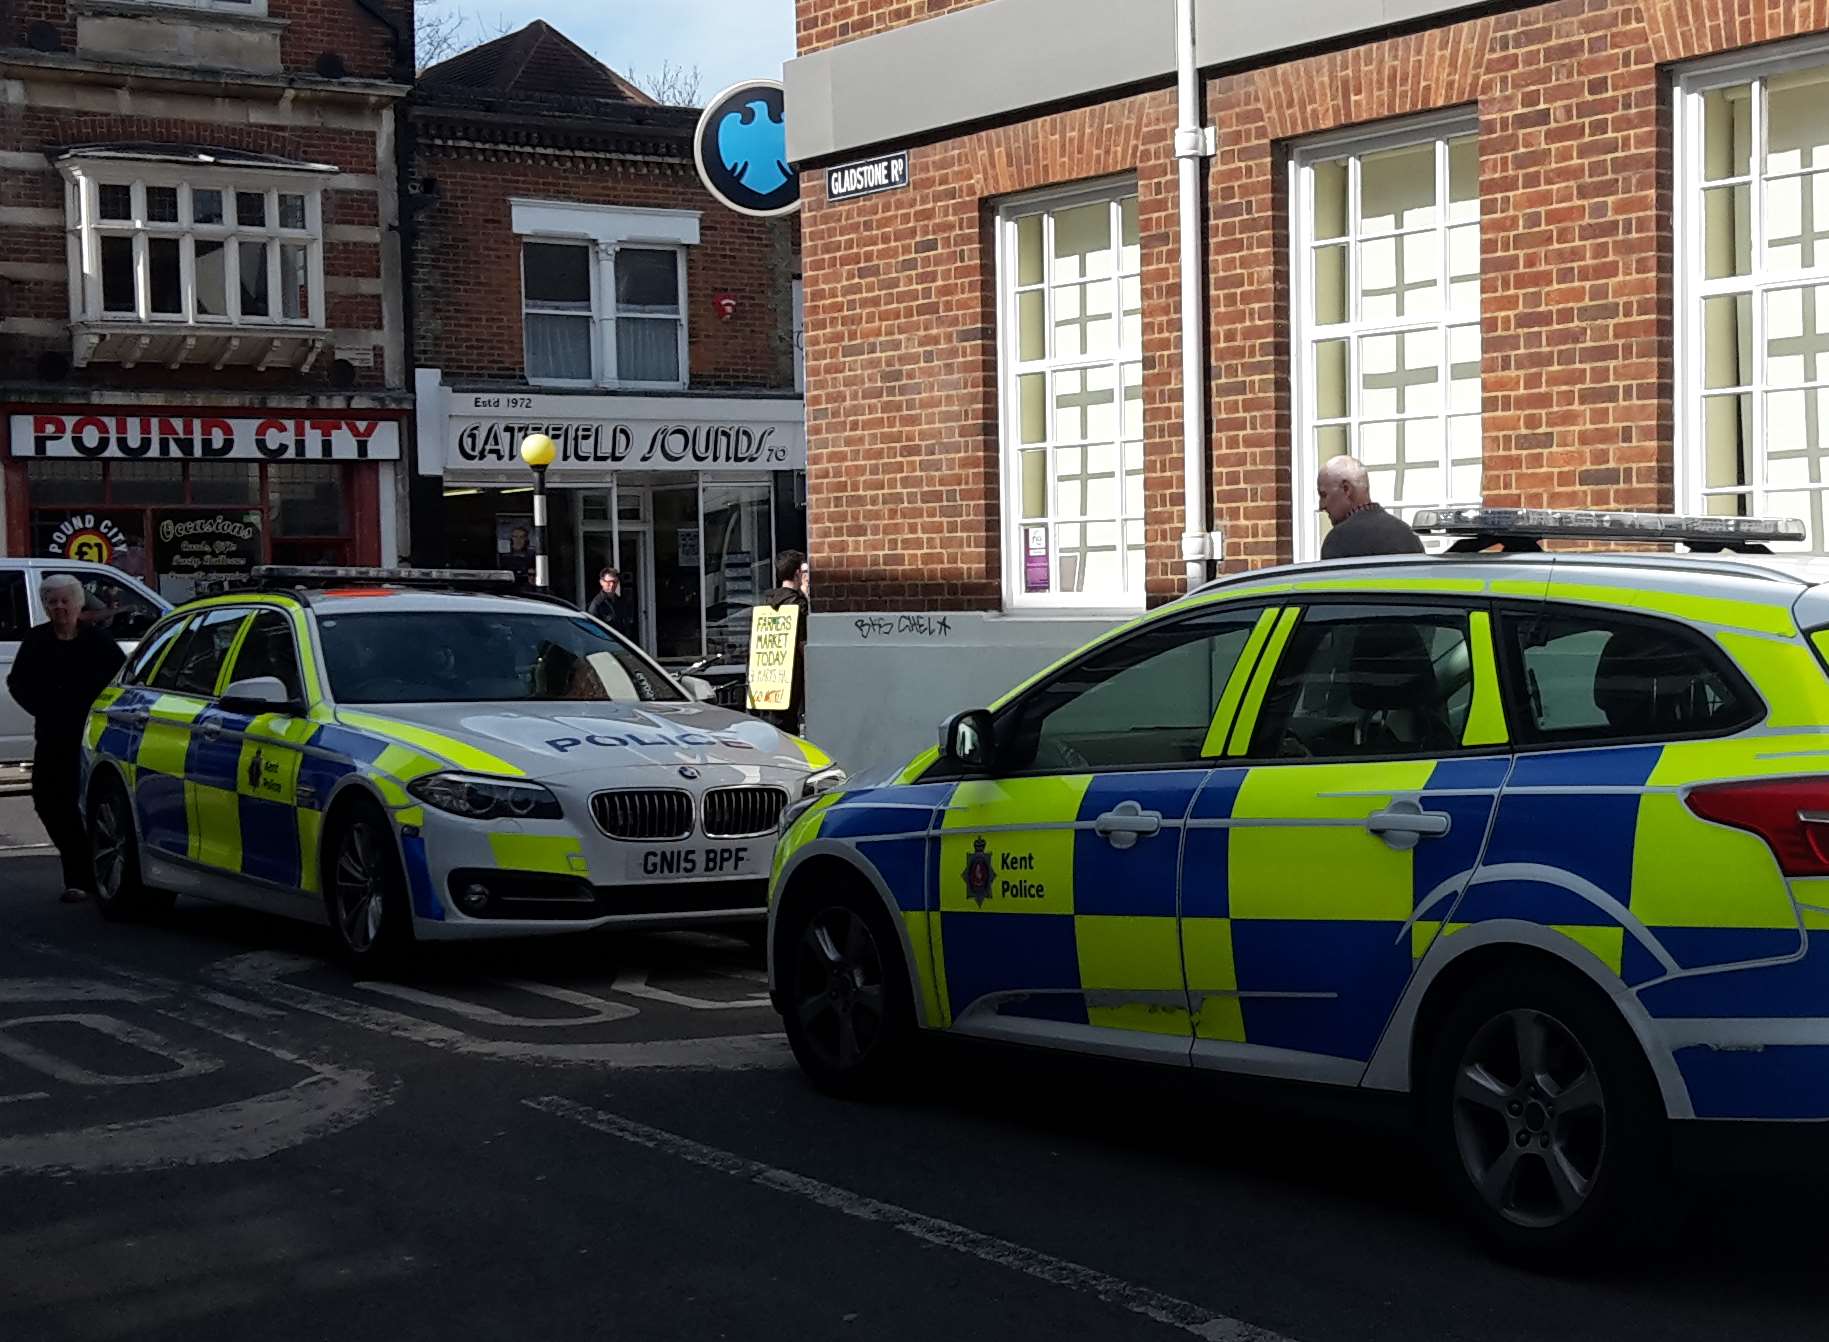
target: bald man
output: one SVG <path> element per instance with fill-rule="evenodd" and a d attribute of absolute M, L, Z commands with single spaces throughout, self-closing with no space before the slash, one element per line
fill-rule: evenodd
<path fill-rule="evenodd" d="M 1424 548 L 1415 531 L 1371 500 L 1366 469 L 1356 458 L 1343 455 L 1332 458 L 1322 466 L 1317 481 L 1320 507 L 1334 524 L 1322 544 L 1321 559 L 1389 554 L 1422 553 Z"/>

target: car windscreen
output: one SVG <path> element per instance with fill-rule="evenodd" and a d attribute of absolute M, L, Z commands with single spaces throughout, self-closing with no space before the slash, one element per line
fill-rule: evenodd
<path fill-rule="evenodd" d="M 645 659 L 598 623 L 581 615 L 485 610 L 366 612 L 320 616 L 318 629 L 333 697 L 344 704 L 391 704 L 441 702 L 680 701 L 683 695 Z"/>

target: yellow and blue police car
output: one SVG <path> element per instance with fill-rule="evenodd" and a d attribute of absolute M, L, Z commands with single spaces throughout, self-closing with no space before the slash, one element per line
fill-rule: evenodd
<path fill-rule="evenodd" d="M 616 632 L 560 602 L 494 590 L 513 586 L 509 573 L 258 568 L 252 588 L 191 602 L 159 622 L 93 709 L 87 725 L 85 803 L 102 913 L 110 918 L 159 910 L 182 893 L 330 923 L 342 955 L 358 965 L 390 959 L 415 941 L 702 923 L 761 923 L 778 817 L 788 804 L 844 780 L 832 761 L 810 743 L 708 702 L 709 685 L 679 682 Z"/>
<path fill-rule="evenodd" d="M 858 782 L 789 809 L 771 883 L 770 990 L 802 1068 L 823 1088 L 846 1093 L 881 1085 L 920 1030 L 1412 1097 L 1418 1128 L 1459 1202 L 1498 1245 L 1523 1254 L 1566 1255 L 1639 1219 L 1663 1198 L 1676 1123 L 1829 1118 L 1829 566 L 1766 552 L 1766 541 L 1802 539 L 1801 524 L 1748 519 L 1462 510 L 1418 515 L 1417 529 L 1461 537 L 1447 554 L 1307 564 L 1224 579 L 1107 635 L 984 710 L 951 718 L 939 745 L 878 786 Z M 1684 543 L 1691 553 L 1530 552 L 1544 535 Z"/>

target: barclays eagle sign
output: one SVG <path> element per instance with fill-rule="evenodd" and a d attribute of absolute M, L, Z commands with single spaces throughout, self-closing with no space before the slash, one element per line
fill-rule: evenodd
<path fill-rule="evenodd" d="M 708 190 L 724 204 L 740 213 L 765 217 L 787 214 L 799 208 L 799 178 L 787 159 L 783 90 L 779 81 L 755 80 L 735 85 L 713 98 L 701 116 L 694 143 L 698 174 Z"/>

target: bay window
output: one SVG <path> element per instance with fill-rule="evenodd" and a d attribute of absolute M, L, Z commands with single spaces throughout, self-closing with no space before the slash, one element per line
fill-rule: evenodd
<path fill-rule="evenodd" d="M 1320 465 L 1333 455 L 1354 455 L 1367 467 L 1373 498 L 1401 517 L 1425 507 L 1481 502 L 1480 213 L 1477 140 L 1473 118 L 1459 114 L 1302 145 L 1292 159 L 1292 366 L 1298 431 L 1292 466 L 1297 559 L 1318 555 L 1324 524 L 1315 503 L 1314 481 Z"/>
<path fill-rule="evenodd" d="M 1678 84 L 1679 203 L 1677 212 L 1679 447 L 1676 457 L 1680 509 L 1729 516 L 1769 515 L 1804 519 L 1811 551 L 1829 550 L 1824 498 L 1829 482 L 1829 238 L 1829 50 L 1715 64 L 1683 75 Z"/>
<path fill-rule="evenodd" d="M 1140 609 L 1144 603 L 1144 472 L 1142 396 L 1142 300 L 1137 188 L 1127 181 L 1015 200 L 998 211 L 998 275 L 1001 355 L 1000 404 L 1006 606 Z"/>
<path fill-rule="evenodd" d="M 92 162 L 66 160 L 73 317 L 79 322 L 324 328 L 321 192 L 316 181 L 304 175 L 263 182 L 258 174 L 188 171 L 179 164 L 139 163 L 111 158 Z"/>

